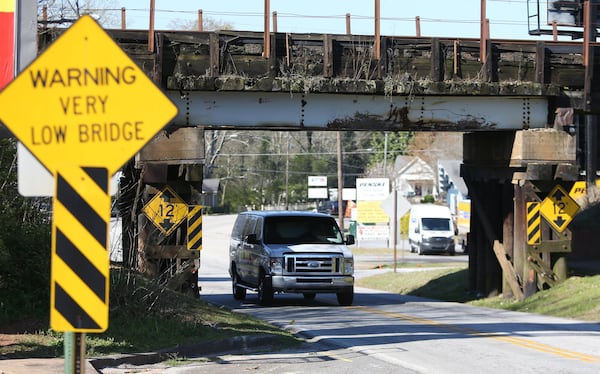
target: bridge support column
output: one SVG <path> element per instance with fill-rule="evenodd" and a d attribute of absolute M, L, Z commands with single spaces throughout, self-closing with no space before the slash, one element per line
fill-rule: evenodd
<path fill-rule="evenodd" d="M 469 189 L 472 204 L 471 223 L 471 233 L 472 241 L 469 245 L 469 287 L 479 295 L 484 296 L 502 293 L 505 297 L 524 298 L 547 286 L 551 286 L 566 277 L 566 264 L 564 252 L 570 252 L 570 233 L 540 224 L 539 229 L 541 233 L 540 244 L 528 244 L 528 229 L 527 202 L 542 202 L 557 184 L 568 192 L 578 176 L 578 169 L 575 163 L 575 138 L 562 131 L 544 129 L 513 132 L 479 133 L 469 133 L 464 136 L 464 161 L 460 172 Z"/>
<path fill-rule="evenodd" d="M 204 135 L 203 128 L 178 128 L 172 132 L 164 131 L 159 134 L 136 156 L 135 163 L 131 162 L 126 169 L 125 177 L 121 184 L 120 209 L 124 224 L 123 235 L 128 239 L 124 245 L 124 258 L 126 266 L 166 282 L 172 288 L 198 295 L 197 272 L 200 265 L 200 252 L 187 250 L 187 208 L 192 205 L 200 205 L 202 189 L 202 170 L 204 159 Z M 188 205 L 181 213 L 177 213 L 183 220 L 178 222 L 179 226 L 171 231 L 167 230 L 163 232 L 142 212 L 153 197 L 164 192 L 167 186 L 181 198 L 168 204 Z M 165 218 L 157 214 L 157 219 Z"/>

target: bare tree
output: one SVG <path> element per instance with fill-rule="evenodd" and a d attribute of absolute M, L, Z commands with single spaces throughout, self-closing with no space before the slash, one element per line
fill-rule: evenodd
<path fill-rule="evenodd" d="M 118 8 L 115 0 L 105 0 L 101 1 L 97 0 L 38 0 L 38 17 L 42 17 L 42 10 L 45 6 L 47 10 L 47 23 L 62 26 L 68 25 L 74 22 L 84 14 L 88 14 L 95 18 L 103 27 L 115 27 L 120 24 Z"/>
<path fill-rule="evenodd" d="M 197 20 L 177 19 L 172 19 L 167 25 L 168 30 L 198 30 L 198 24 Z M 215 20 L 210 18 L 203 17 L 203 31 L 231 30 L 233 29 L 233 25 L 229 23 Z"/>

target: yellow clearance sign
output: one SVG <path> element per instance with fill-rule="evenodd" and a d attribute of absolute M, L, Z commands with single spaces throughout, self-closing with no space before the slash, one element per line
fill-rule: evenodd
<path fill-rule="evenodd" d="M 564 188 L 559 185 L 556 185 L 542 202 L 540 206 L 540 212 L 549 224 L 559 232 L 561 233 L 564 231 L 575 215 L 580 209 L 579 205 L 570 197 Z"/>
<path fill-rule="evenodd" d="M 177 108 L 129 57 L 91 17 L 83 16 L 45 51 L 0 94 L 1 119 L 12 132 L 52 174 L 62 164 L 107 168 L 111 176 L 148 142 L 167 123 L 177 114 Z"/>
<path fill-rule="evenodd" d="M 183 221 L 188 216 L 188 207 L 181 197 L 174 192 L 170 187 L 166 186 L 161 192 L 157 194 L 144 206 L 143 211 L 148 218 L 166 235 L 170 235 Z"/>

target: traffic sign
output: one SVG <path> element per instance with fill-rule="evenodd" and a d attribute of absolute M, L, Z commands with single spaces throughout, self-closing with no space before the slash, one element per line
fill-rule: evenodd
<path fill-rule="evenodd" d="M 527 214 L 527 244 L 532 245 L 541 244 L 541 225 L 540 206 L 540 202 L 526 202 Z"/>
<path fill-rule="evenodd" d="M 188 250 L 193 251 L 202 250 L 202 205 L 192 205 L 194 206 L 189 206 L 189 210 L 187 220 L 188 223 L 187 228 L 187 246 Z"/>
<path fill-rule="evenodd" d="M 580 208 L 578 204 L 571 198 L 564 188 L 559 185 L 556 185 L 542 202 L 540 208 L 542 215 L 552 227 L 556 229 L 559 232 L 563 232 L 571 221 Z"/>
<path fill-rule="evenodd" d="M 107 168 L 111 176 L 160 131 L 177 113 L 177 108 L 103 29 L 89 16 L 83 16 L 65 32 L 12 82 L 0 94 L 0 119 L 28 150 L 53 174 L 61 165 L 68 164 Z"/>
<path fill-rule="evenodd" d="M 109 182 L 107 168 L 83 168 L 74 166 L 61 168 L 56 174 L 56 190 L 53 203 L 51 274 L 51 299 L 50 318 L 52 330 L 67 332 L 102 332 L 108 328 L 109 272 L 108 234 L 109 230 L 111 197 L 108 192 Z"/>
<path fill-rule="evenodd" d="M 587 195 L 587 182 L 585 181 L 576 181 L 569 192 L 569 196 L 576 200 L 583 198 Z M 596 179 L 595 184 L 596 187 L 600 187 L 600 179 Z"/>
<path fill-rule="evenodd" d="M 161 192 L 157 194 L 144 206 L 143 211 L 148 218 L 166 235 L 171 234 L 186 218 L 188 214 L 188 205 L 167 185 Z"/>
<path fill-rule="evenodd" d="M 82 16 L 0 93 L 0 119 L 15 136 L 44 166 L 54 176 L 55 186 L 53 206 L 50 325 L 55 331 L 74 332 L 102 332 L 108 328 L 109 262 L 108 239 L 110 212 L 109 178 L 176 115 L 177 109 L 143 72 L 90 16 Z"/>

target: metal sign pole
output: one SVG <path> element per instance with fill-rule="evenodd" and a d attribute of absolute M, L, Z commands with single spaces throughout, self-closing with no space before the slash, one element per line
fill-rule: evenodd
<path fill-rule="evenodd" d="M 64 345 L 65 374 L 85 374 L 85 356 L 86 346 L 85 341 L 86 337 L 86 333 L 76 333 L 69 331 L 63 333 Z"/>
<path fill-rule="evenodd" d="M 397 210 L 398 202 L 397 195 L 398 191 L 394 189 L 393 193 L 394 195 L 393 219 L 393 228 L 394 232 L 393 236 L 394 248 L 394 272 L 397 272 L 397 249 L 398 227 L 398 214 Z"/>

